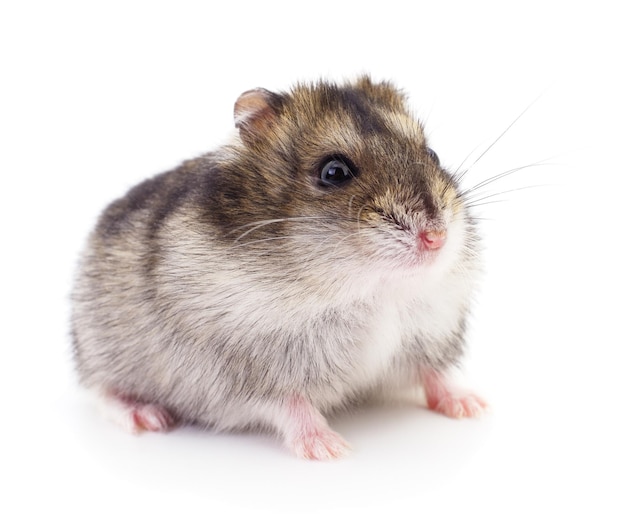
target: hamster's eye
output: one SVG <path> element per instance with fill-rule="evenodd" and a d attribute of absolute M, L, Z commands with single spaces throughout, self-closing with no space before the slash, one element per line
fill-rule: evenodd
<path fill-rule="evenodd" d="M 355 175 L 355 170 L 351 168 L 351 164 L 347 159 L 340 157 L 334 157 L 334 158 L 324 163 L 320 173 L 320 183 L 324 186 L 337 186 L 342 184 L 353 178 Z"/>
<path fill-rule="evenodd" d="M 429 157 L 433 160 L 436 165 L 439 165 L 440 163 L 439 157 L 438 156 L 435 151 L 428 147 L 427 146 L 426 151 Z"/>

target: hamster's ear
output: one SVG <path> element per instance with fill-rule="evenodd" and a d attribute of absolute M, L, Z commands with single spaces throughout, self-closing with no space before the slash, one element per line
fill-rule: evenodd
<path fill-rule="evenodd" d="M 257 89 L 246 91 L 239 97 L 235 104 L 234 110 L 235 126 L 239 129 L 242 140 L 247 143 L 253 142 L 258 138 L 262 137 L 270 128 L 273 122 L 276 120 L 282 100 L 280 96 L 267 90 L 258 87 Z"/>
<path fill-rule="evenodd" d="M 406 111 L 406 97 L 404 93 L 396 88 L 392 83 L 383 81 L 375 83 L 369 75 L 363 75 L 355 81 L 356 87 L 366 93 L 368 97 L 382 104 L 395 111 Z"/>

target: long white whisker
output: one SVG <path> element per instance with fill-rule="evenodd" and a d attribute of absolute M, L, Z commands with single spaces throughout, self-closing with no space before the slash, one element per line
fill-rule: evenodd
<path fill-rule="evenodd" d="M 361 206 L 357 214 L 357 218 L 356 216 L 357 222 L 357 233 L 360 235 L 362 235 L 361 221 L 360 218 L 363 211 L 366 205 L 362 205 L 364 206 Z"/>
<path fill-rule="evenodd" d="M 478 197 L 478 196 L 466 201 L 465 205 L 469 207 L 480 206 L 490 203 L 495 203 L 502 202 L 505 200 L 488 201 L 484 201 L 500 195 L 501 195 L 519 191 L 528 189 L 539 188 L 544 188 L 551 185 L 545 184 L 539 184 L 535 185 L 529 185 L 505 190 L 493 193 Z"/>
<path fill-rule="evenodd" d="M 460 193 L 461 196 L 472 194 L 478 190 L 503 178 L 525 169 L 530 168 L 540 167 L 549 165 L 551 163 L 545 162 L 550 159 L 548 159 L 526 165 L 511 169 L 496 175 L 488 178 L 478 183 L 472 187 L 461 192 Z"/>
<path fill-rule="evenodd" d="M 348 217 L 350 217 L 351 216 L 352 204 L 355 198 L 356 198 L 356 194 L 353 194 L 350 199 L 349 201 L 348 210 Z"/>
<path fill-rule="evenodd" d="M 468 160 L 474 153 L 478 148 L 479 146 L 474 147 L 471 151 L 463 160 L 453 172 L 452 175 L 453 178 L 457 178 L 457 180 L 460 180 L 469 170 L 470 169 L 463 170 L 461 173 L 461 170 L 464 165 Z"/>
<path fill-rule="evenodd" d="M 254 244 L 286 239 L 289 240 L 293 240 L 304 237 L 300 234 L 296 235 L 292 235 L 280 236 L 268 237 L 260 239 L 250 241 L 243 243 L 238 243 L 234 246 L 240 248 Z M 322 234 L 308 234 L 305 236 L 314 239 L 319 237 L 323 237 Z"/>
<path fill-rule="evenodd" d="M 356 231 L 358 232 L 353 232 L 349 234 L 345 235 L 339 239 L 338 240 L 334 245 L 331 251 L 332 255 L 333 254 L 338 250 L 339 245 L 343 244 L 349 238 L 353 236 L 360 235 L 361 235 L 361 231 Z"/>
<path fill-rule="evenodd" d="M 245 237 L 254 231 L 269 225 L 278 223 L 282 222 L 297 221 L 302 221 L 318 219 L 324 219 L 319 216 L 301 216 L 299 217 L 292 217 L 273 219 L 254 222 L 249 223 L 236 228 L 231 231 L 231 233 L 241 229 L 251 227 L 235 239 L 233 243 L 238 243 L 238 241 Z"/>
<path fill-rule="evenodd" d="M 467 170 L 468 171 L 472 169 L 501 139 L 515 124 L 539 99 L 542 95 L 541 93 L 514 119 L 494 141 L 474 160 Z"/>
<path fill-rule="evenodd" d="M 250 241 L 243 243 L 237 243 L 237 248 L 240 248 L 255 244 L 263 243 L 282 239 L 287 239 L 293 236 L 277 236 L 275 237 L 271 237 Z"/>

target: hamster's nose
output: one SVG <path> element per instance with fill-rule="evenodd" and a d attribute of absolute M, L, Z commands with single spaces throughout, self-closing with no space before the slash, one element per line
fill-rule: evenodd
<path fill-rule="evenodd" d="M 446 230 L 427 230 L 420 232 L 419 237 L 421 241 L 424 248 L 428 250 L 435 250 L 441 248 L 444 244 L 446 240 L 447 234 Z"/>

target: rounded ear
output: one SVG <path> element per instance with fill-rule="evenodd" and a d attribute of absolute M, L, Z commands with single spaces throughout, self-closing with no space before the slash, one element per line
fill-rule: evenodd
<path fill-rule="evenodd" d="M 239 129 L 242 140 L 247 143 L 253 142 L 258 138 L 263 136 L 268 131 L 278 114 L 278 111 L 282 98 L 278 95 L 262 88 L 258 88 L 247 91 L 240 95 L 235 104 L 234 109 L 235 126 Z"/>

